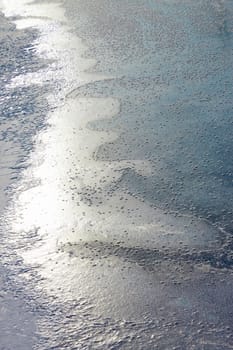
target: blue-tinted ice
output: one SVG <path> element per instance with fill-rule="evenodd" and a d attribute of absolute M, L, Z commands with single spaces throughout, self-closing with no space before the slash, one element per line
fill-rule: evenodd
<path fill-rule="evenodd" d="M 66 0 L 61 3 L 50 1 L 11 1 L 1 1 L 1 8 L 6 17 L 1 16 L 1 51 L 2 75 L 0 140 L 1 152 L 1 247 L 2 264 L 0 271 L 3 290 L 0 346 L 15 349 L 52 349 L 229 349 L 233 348 L 232 329 L 232 210 L 233 206 L 232 177 L 232 3 L 224 0 L 190 1 L 160 1 Z M 7 51 L 10 59 L 4 59 Z"/>

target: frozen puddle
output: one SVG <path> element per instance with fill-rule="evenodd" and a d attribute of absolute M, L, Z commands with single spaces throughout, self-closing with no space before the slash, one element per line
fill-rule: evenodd
<path fill-rule="evenodd" d="M 220 232 L 203 220 L 192 217 L 166 213 L 159 209 L 152 208 L 149 204 L 139 200 L 129 193 L 116 189 L 118 181 L 127 169 L 133 169 L 144 176 L 150 173 L 150 163 L 136 160 L 122 162 L 105 162 L 97 161 L 93 158 L 96 148 L 103 143 L 115 139 L 116 135 L 103 132 L 96 132 L 87 127 L 91 121 L 108 116 L 114 116 L 119 108 L 119 103 L 112 99 L 98 99 L 84 98 L 68 101 L 65 105 L 52 114 L 50 120 L 51 127 L 38 136 L 36 149 L 30 160 L 30 165 L 24 174 L 23 180 L 16 197 L 17 218 L 14 229 L 30 231 L 36 228 L 41 234 L 48 233 L 51 240 L 51 231 L 55 233 L 54 239 L 57 243 L 76 242 L 80 239 L 88 241 L 97 240 L 112 242 L 116 239 L 123 241 L 129 246 L 139 245 L 143 247 L 160 248 L 164 245 L 171 248 L 180 248 L 184 245 L 191 249 L 197 247 L 201 248 L 213 246 Z"/>
<path fill-rule="evenodd" d="M 105 297 L 112 295 L 115 284 L 124 289 L 125 284 L 136 283 L 137 296 L 146 301 L 149 295 L 154 300 L 153 292 L 144 290 L 145 282 L 141 280 L 148 279 L 147 274 L 138 271 L 137 263 L 143 268 L 152 267 L 155 262 L 163 263 L 166 254 L 168 258 L 167 272 L 173 270 L 172 264 L 174 257 L 187 251 L 191 254 L 217 247 L 219 232 L 206 222 L 195 218 L 166 213 L 159 209 L 153 208 L 146 202 L 142 202 L 129 193 L 125 193 L 115 188 L 125 169 L 133 169 L 144 176 L 150 173 L 150 167 L 148 163 L 138 161 L 116 162 L 106 162 L 96 161 L 93 156 L 97 147 L 103 143 L 114 139 L 116 135 L 103 132 L 97 132 L 88 127 L 90 122 L 99 118 L 113 117 L 119 111 L 119 103 L 113 99 L 100 99 L 82 98 L 74 100 L 71 99 L 51 115 L 49 128 L 38 136 L 36 148 L 32 155 L 20 185 L 15 194 L 14 207 L 10 211 L 12 230 L 20 236 L 24 232 L 35 232 L 39 245 L 20 250 L 26 264 L 39 265 L 40 276 L 45 277 L 41 283 L 48 292 L 67 299 L 74 298 L 84 291 L 88 292 L 89 297 L 96 298 L 97 306 L 106 304 L 99 296 L 104 292 Z M 120 300 L 126 301 L 123 290 L 114 298 L 108 299 L 107 310 L 114 308 L 120 312 Z M 101 280 L 102 275 L 111 277 L 111 283 L 104 286 L 108 279 Z M 135 272 L 129 274 L 128 266 Z M 134 311 L 136 302 L 130 306 Z"/>
<path fill-rule="evenodd" d="M 212 263 L 213 254 L 221 247 L 221 231 L 202 219 L 168 212 L 153 207 L 119 185 L 123 175 L 132 169 L 141 176 L 151 176 L 151 162 L 138 159 L 119 161 L 98 161 L 95 156 L 99 146 L 116 140 L 119 134 L 94 130 L 92 122 L 116 117 L 122 107 L 116 98 L 95 98 L 84 96 L 72 98 L 72 91 L 89 82 L 110 78 L 87 72 L 94 65 L 96 60 L 83 58 L 87 48 L 70 30 L 60 3 L 43 4 L 23 1 L 15 8 L 12 1 L 4 2 L 6 16 L 23 16 L 15 22 L 18 28 L 37 27 L 41 34 L 34 46 L 39 56 L 52 61 L 48 69 L 19 76 L 10 82 L 9 88 L 34 84 L 44 84 L 48 81 L 54 85 L 54 93 L 47 96 L 51 109 L 48 116 L 47 128 L 42 130 L 35 138 L 35 146 L 14 192 L 12 202 L 8 209 L 6 218 L 9 237 L 26 267 L 19 275 L 47 302 L 46 308 L 55 310 L 52 318 L 40 317 L 42 333 L 48 337 L 47 348 L 108 349 L 120 348 L 129 349 L 144 349 L 145 342 L 149 349 L 182 349 L 212 346 L 230 350 L 230 316 L 226 318 L 227 306 L 221 294 L 230 302 L 232 279 L 226 281 L 227 269 L 215 270 Z M 68 310 L 70 303 L 75 306 Z"/>

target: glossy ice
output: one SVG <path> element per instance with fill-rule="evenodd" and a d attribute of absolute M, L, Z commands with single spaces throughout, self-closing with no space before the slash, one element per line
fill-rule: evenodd
<path fill-rule="evenodd" d="M 34 2 L 22 1 L 16 8 L 8 1 L 2 3 L 5 16 L 14 16 L 18 31 L 34 27 L 39 33 L 32 45 L 38 58 L 46 61 L 46 66 L 14 76 L 7 86 L 7 90 L 27 88 L 26 92 L 30 97 L 30 86 L 49 86 L 47 96 L 47 116 L 42 128 L 35 129 L 30 136 L 33 146 L 10 193 L 11 199 L 4 215 L 4 241 L 6 253 L 13 247 L 20 262 L 18 267 L 14 266 L 16 257 L 10 264 L 12 280 L 21 287 L 21 294 L 27 302 L 38 331 L 35 346 L 39 349 L 57 348 L 62 349 L 188 349 L 232 349 L 232 258 L 231 254 L 232 164 L 230 160 L 232 124 L 230 118 L 232 103 L 229 75 L 232 71 L 231 26 L 232 10 L 230 2 L 218 1 L 197 2 L 131 1 L 70 1 L 59 2 L 46 1 Z M 6 261 L 12 261 L 9 253 Z M 37 99 L 42 96 L 39 89 Z"/>

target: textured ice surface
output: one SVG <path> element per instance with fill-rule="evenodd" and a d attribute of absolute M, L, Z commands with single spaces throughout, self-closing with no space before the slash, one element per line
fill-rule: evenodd
<path fill-rule="evenodd" d="M 231 77 L 232 69 L 232 5 L 230 1 L 114 1 L 68 0 L 63 2 L 37 1 L 2 2 L 5 15 L 12 16 L 18 30 L 11 26 L 13 44 L 8 51 L 13 55 L 10 66 L 5 63 L 1 118 L 1 154 L 8 156 L 1 162 L 2 188 L 7 187 L 8 204 L 2 217 L 1 231 L 2 283 L 4 292 L 1 297 L 3 307 L 0 346 L 11 349 L 30 349 L 34 343 L 36 349 L 227 349 L 233 348 L 232 329 L 232 167 L 231 120 L 232 100 Z M 4 59 L 7 48 L 2 49 Z"/>

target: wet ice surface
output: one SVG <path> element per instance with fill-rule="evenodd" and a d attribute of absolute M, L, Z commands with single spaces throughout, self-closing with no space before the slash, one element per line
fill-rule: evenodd
<path fill-rule="evenodd" d="M 128 187 L 134 192 L 159 206 L 177 208 L 181 211 L 189 210 L 196 215 L 203 215 L 215 222 L 220 222 L 231 230 L 232 212 L 232 134 L 231 110 L 232 106 L 232 83 L 230 77 L 232 73 L 232 26 L 231 22 L 232 6 L 230 2 L 213 1 L 182 4 L 177 2 L 163 3 L 150 2 L 132 6 L 131 1 L 127 5 L 124 15 L 120 10 L 123 3 L 112 4 L 109 21 L 99 21 L 99 11 L 105 18 L 110 8 L 103 0 L 96 11 L 93 4 L 89 4 L 89 11 L 85 10 L 88 5 L 80 5 L 81 11 L 90 12 L 94 19 L 88 27 L 95 53 L 99 59 L 97 69 L 110 72 L 118 78 L 108 82 L 99 82 L 78 90 L 76 94 L 89 93 L 96 96 L 111 95 L 121 99 L 122 113 L 110 123 L 98 124 L 99 128 L 115 129 L 121 131 L 118 140 L 112 144 L 102 146 L 99 151 L 99 159 L 118 159 L 146 158 L 153 162 L 154 171 L 151 177 L 143 178 L 131 173 L 124 176 L 121 185 Z M 87 28 L 74 18 L 74 24 L 79 32 L 84 34 Z"/>
<path fill-rule="evenodd" d="M 18 41 L 11 48 L 13 64 L 4 70 L 1 118 L 1 156 L 1 188 L 6 190 L 7 205 L 2 218 L 1 231 L 2 281 L 1 348 L 31 349 L 33 342 L 36 349 L 227 349 L 233 348 L 232 329 L 232 163 L 231 122 L 232 99 L 231 78 L 232 68 L 232 4 L 227 1 L 170 2 L 154 1 L 65 1 L 61 3 L 49 1 L 30 2 L 23 0 L 15 7 L 14 2 L 2 1 L 3 11 L 18 27 L 10 29 Z"/>

